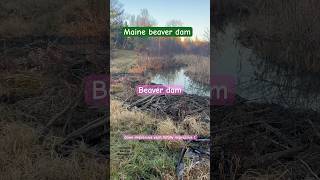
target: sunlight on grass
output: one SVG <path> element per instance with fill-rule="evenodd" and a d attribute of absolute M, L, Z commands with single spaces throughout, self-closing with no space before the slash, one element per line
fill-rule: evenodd
<path fill-rule="evenodd" d="M 93 179 L 91 180 L 100 179 L 104 179 L 106 176 L 107 163 L 101 162 L 92 155 L 87 154 L 88 149 L 84 144 L 74 150 L 72 154 L 68 157 L 64 157 L 55 152 L 54 145 L 62 140 L 55 137 L 47 137 L 43 143 L 39 142 L 39 135 L 35 129 L 25 124 L 19 123 L 18 122 L 10 123 L 0 122 L 0 175 L 0 179 L 45 179 L 49 180 L 68 179 L 77 179 L 82 180 Z"/>
<path fill-rule="evenodd" d="M 135 65 L 138 58 L 137 53 L 131 50 L 118 50 L 118 49 L 112 51 L 112 56 L 110 63 L 110 72 L 113 73 L 125 73 L 127 72 Z"/>
<path fill-rule="evenodd" d="M 187 134 L 190 132 L 199 135 L 205 135 L 209 132 L 206 125 L 204 128 L 203 124 L 196 120 L 196 118 L 188 117 L 181 125 L 176 123 L 170 119 L 156 119 L 146 113 L 135 111 L 129 111 L 122 107 L 121 102 L 112 99 L 111 104 L 111 145 L 111 179 L 137 179 L 141 178 L 146 179 L 176 179 L 175 170 L 181 148 L 185 145 L 184 142 L 162 141 L 128 141 L 123 139 L 123 134 L 159 134 L 163 135 L 178 134 Z M 185 176 L 188 180 L 198 176 L 207 177 L 209 171 L 208 166 L 192 166 L 191 163 L 186 161 L 186 167 Z M 120 155 L 122 151 L 126 151 L 125 155 Z M 194 169 L 198 167 L 198 171 Z"/>
<path fill-rule="evenodd" d="M 111 101 L 111 152 L 111 175 L 112 179 L 137 179 L 141 178 L 148 179 L 158 179 L 161 177 L 171 177 L 170 179 L 174 178 L 176 159 L 177 161 L 179 152 L 169 152 L 165 147 L 164 142 L 156 142 L 152 141 L 148 142 L 132 141 L 125 141 L 122 136 L 124 133 L 141 134 L 152 134 L 157 125 L 155 120 L 149 116 L 140 112 L 128 111 L 121 107 L 121 103 L 118 101 Z M 123 157 L 119 157 L 118 153 L 125 148 L 129 148 L 131 153 Z"/>

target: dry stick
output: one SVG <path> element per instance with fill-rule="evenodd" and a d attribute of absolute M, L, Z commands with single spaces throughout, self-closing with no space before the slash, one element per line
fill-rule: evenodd
<path fill-rule="evenodd" d="M 88 123 L 79 129 L 73 132 L 68 135 L 67 136 L 64 141 L 65 142 L 75 137 L 78 137 L 83 134 L 89 131 L 98 127 L 100 127 L 108 124 L 106 122 L 106 118 L 104 115 L 103 117 L 99 117 L 99 118 L 93 121 Z"/>
<path fill-rule="evenodd" d="M 284 140 L 286 140 L 284 141 L 293 147 L 295 146 L 295 143 L 288 138 L 282 133 L 281 133 L 279 129 L 277 129 L 265 122 L 263 122 L 262 125 L 264 125 L 264 128 L 271 131 L 272 132 L 280 138 Z"/>
<path fill-rule="evenodd" d="M 63 131 L 62 131 L 65 136 L 67 128 L 67 127 L 69 123 L 72 118 L 72 114 L 69 114 L 67 118 L 67 120 L 63 128 Z"/>
<path fill-rule="evenodd" d="M 147 100 L 153 96 L 151 95 L 149 96 L 147 96 L 143 98 L 138 100 L 130 105 L 128 108 L 131 108 L 137 105 L 146 100 Z"/>
<path fill-rule="evenodd" d="M 309 171 L 317 180 L 320 180 L 319 176 L 315 173 L 312 169 L 306 162 L 299 158 L 300 161 Z"/>
<path fill-rule="evenodd" d="M 122 107 L 131 97 L 132 99 L 132 96 L 131 96 L 127 98 L 123 101 Z"/>
<path fill-rule="evenodd" d="M 150 105 L 153 101 L 153 99 L 157 96 L 154 96 L 144 104 L 141 108 L 145 108 Z M 159 97 L 158 99 L 160 99 Z"/>
<path fill-rule="evenodd" d="M 223 129 L 219 129 L 214 131 L 212 129 L 211 134 L 215 134 L 224 132 L 228 131 L 232 131 L 236 129 L 242 129 L 247 126 L 254 125 L 258 125 L 264 122 L 260 120 L 258 121 L 250 122 L 240 125 L 228 127 Z"/>
<path fill-rule="evenodd" d="M 289 149 L 289 147 L 280 143 L 273 139 L 267 136 L 262 135 L 262 137 L 263 137 L 268 140 L 277 145 L 285 149 Z M 256 131 L 257 133 L 259 132 L 257 131 Z"/>
<path fill-rule="evenodd" d="M 82 96 L 81 96 L 83 92 L 84 86 L 84 82 L 83 80 L 80 87 L 79 94 L 78 93 L 77 97 L 74 102 L 70 102 L 66 107 L 65 109 L 64 109 L 50 120 L 45 127 L 46 129 L 48 128 L 60 117 L 70 109 L 74 109 L 80 102 Z"/>
<path fill-rule="evenodd" d="M 15 109 L 15 111 L 17 114 L 21 114 L 21 115 L 26 117 L 27 118 L 33 119 L 35 121 L 39 120 L 38 119 L 38 118 L 34 116 L 22 111 L 18 109 Z"/>
<path fill-rule="evenodd" d="M 206 109 L 207 108 L 209 107 L 201 107 L 203 108 L 199 108 L 191 111 L 186 114 L 188 115 L 192 115 L 192 114 L 200 112 Z"/>
<path fill-rule="evenodd" d="M 77 97 L 75 101 L 74 102 L 70 102 L 61 112 L 57 114 L 46 124 L 45 128 L 49 128 L 54 122 L 64 114 L 70 109 L 72 109 L 76 107 L 79 103 L 81 98 L 82 90 L 80 90 L 80 92 Z"/>
<path fill-rule="evenodd" d="M 265 164 L 269 162 L 271 162 L 283 157 L 291 157 L 303 150 L 308 146 L 300 146 L 302 147 L 298 147 L 284 150 L 285 151 L 282 151 L 271 153 L 266 154 L 261 157 L 262 158 L 256 159 L 252 159 L 247 161 L 248 163 L 244 165 L 245 168 L 249 168 L 253 166 L 256 166 L 260 164 Z"/>
<path fill-rule="evenodd" d="M 266 108 L 257 110 L 246 113 L 248 114 L 256 114 L 270 111 L 272 109 L 268 107 Z"/>
<path fill-rule="evenodd" d="M 297 158 L 309 171 L 317 180 L 320 180 L 319 176 L 315 173 L 312 169 L 305 161 L 300 158 Z M 289 147 L 282 145 L 278 142 L 274 140 L 270 141 L 276 144 L 281 146 L 282 147 L 287 148 L 285 149 L 289 150 Z"/>

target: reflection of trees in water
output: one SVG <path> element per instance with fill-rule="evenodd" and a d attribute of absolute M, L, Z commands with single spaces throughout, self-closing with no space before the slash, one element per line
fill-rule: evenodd
<path fill-rule="evenodd" d="M 318 109 L 319 107 L 318 103 L 320 97 L 319 90 L 320 80 L 316 75 L 304 73 L 302 74 L 294 68 L 290 68 L 289 66 L 283 66 L 272 63 L 270 61 L 264 60 L 254 59 L 253 64 L 256 68 L 252 82 L 250 82 L 250 89 L 246 89 L 249 91 L 253 91 L 257 92 L 265 98 L 264 100 L 273 102 L 285 105 L 291 107 L 314 108 Z"/>
<path fill-rule="evenodd" d="M 255 49 L 255 51 L 263 56 L 269 56 L 272 61 L 294 67 L 301 72 L 320 72 L 320 64 L 319 60 L 320 56 L 319 50 L 320 40 L 320 29 L 319 12 L 320 5 L 319 1 L 309 1 L 293 0 L 289 1 L 269 0 L 257 4 L 257 8 L 261 10 L 250 15 L 242 24 L 243 28 L 239 34 L 239 39 L 248 47 Z"/>
<path fill-rule="evenodd" d="M 199 82 L 193 81 L 184 74 L 184 70 L 182 69 L 168 69 L 164 71 L 154 72 L 150 72 L 153 77 L 155 82 L 170 85 L 183 85 L 184 87 L 184 91 L 189 94 L 195 94 L 203 96 L 209 96 L 210 94 L 210 87 L 209 85 L 205 85 Z"/>
<path fill-rule="evenodd" d="M 176 79 L 180 77 L 179 76 L 180 71 L 176 69 L 168 69 L 164 71 L 163 70 L 161 71 L 155 72 L 157 73 L 153 72 L 152 74 L 154 74 L 158 80 L 162 81 L 160 82 L 165 82 L 166 84 L 170 84 L 176 80 Z"/>
<path fill-rule="evenodd" d="M 177 70 L 169 69 L 165 71 L 161 71 L 157 73 L 157 77 L 160 81 L 165 82 L 168 84 L 169 84 L 175 81 L 175 79 L 179 78 L 179 72 L 181 71 Z"/>
<path fill-rule="evenodd" d="M 263 93 L 264 97 L 269 98 L 271 97 L 273 101 L 293 107 L 316 108 L 320 110 L 318 103 L 320 97 L 318 88 L 320 84 L 320 81 L 316 74 L 320 74 L 320 55 L 319 50 L 320 38 L 319 33 L 320 27 L 319 18 L 319 11 L 320 5 L 319 1 L 305 1 L 297 0 L 287 1 L 271 0 L 256 4 L 258 11 L 252 11 L 253 13 L 241 23 L 242 28 L 239 33 L 238 38 L 243 45 L 253 50 L 263 60 L 253 60 L 256 68 L 255 77 L 256 82 L 249 86 L 254 87 L 255 91 Z"/>

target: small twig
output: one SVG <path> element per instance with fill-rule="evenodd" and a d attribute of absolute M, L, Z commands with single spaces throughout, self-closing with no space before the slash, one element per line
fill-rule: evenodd
<path fill-rule="evenodd" d="M 275 134 L 279 138 L 285 141 L 285 142 L 293 147 L 295 146 L 295 142 L 292 141 L 282 133 L 279 129 L 275 128 L 267 123 L 265 122 L 262 123 L 262 124 L 264 128 L 270 131 Z"/>
<path fill-rule="evenodd" d="M 309 170 L 309 172 L 318 180 L 320 180 L 320 178 L 318 176 L 306 162 L 300 158 L 297 159 Z M 281 144 L 275 141 L 272 141 L 272 142 L 277 144 L 279 145 Z M 289 150 L 289 147 L 283 146 L 282 144 L 282 147 L 287 148 L 285 149 Z"/>
<path fill-rule="evenodd" d="M 65 124 L 63 128 L 63 133 L 65 136 L 67 128 L 69 123 L 72 118 L 72 114 L 68 114 L 70 115 L 68 116 Z"/>
<path fill-rule="evenodd" d="M 75 102 L 70 102 L 61 112 L 57 114 L 50 120 L 49 121 L 46 125 L 45 128 L 48 128 L 59 118 L 71 108 L 74 103 Z"/>
<path fill-rule="evenodd" d="M 251 167 L 268 163 L 272 162 L 280 158 L 286 157 L 290 157 L 294 156 L 298 153 L 305 149 L 308 146 L 300 146 L 302 147 L 297 147 L 276 152 L 266 154 L 261 157 L 257 159 L 257 158 L 249 160 L 247 162 L 243 167 L 247 168 Z"/>
<path fill-rule="evenodd" d="M 299 158 L 299 160 L 309 171 L 317 180 L 320 180 L 319 176 L 315 173 L 312 169 L 306 162 Z"/>
<path fill-rule="evenodd" d="M 99 118 L 93 121 L 88 123 L 79 129 L 67 135 L 67 136 L 64 141 L 65 142 L 69 140 L 74 138 L 79 137 L 84 134 L 91 130 L 96 129 L 98 127 L 106 126 L 107 125 L 106 118 L 104 115 L 103 117 L 99 117 Z"/>
<path fill-rule="evenodd" d="M 81 99 L 81 96 L 83 92 L 82 93 L 82 89 L 81 89 L 76 99 L 75 100 L 75 101 L 69 103 L 61 112 L 57 114 L 46 124 L 45 128 L 49 128 L 55 121 L 63 115 L 70 109 L 72 109 L 76 107 L 79 103 Z"/>

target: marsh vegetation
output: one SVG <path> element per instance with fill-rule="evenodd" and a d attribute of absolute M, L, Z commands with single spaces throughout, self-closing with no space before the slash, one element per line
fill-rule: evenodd
<path fill-rule="evenodd" d="M 319 5 L 319 1 L 267 1 L 263 0 L 253 1 L 249 0 L 243 1 L 220 1 L 213 28 L 215 32 L 213 50 L 212 48 L 214 73 L 225 73 L 234 75 L 238 80 L 237 93 L 245 99 L 231 107 L 214 108 L 211 112 L 211 117 L 214 121 L 214 129 L 210 131 L 216 135 L 213 141 L 217 146 L 213 149 L 217 154 L 213 155 L 216 164 L 213 168 L 214 174 L 217 179 L 294 179 L 319 178 L 318 154 L 319 140 L 318 132 L 319 126 L 319 97 L 320 93 L 317 88 L 320 81 L 318 76 L 319 50 L 317 46 L 319 42 L 319 25 L 317 8 Z M 225 154 L 222 158 L 219 153 Z"/>
<path fill-rule="evenodd" d="M 100 180 L 105 179 L 108 173 L 108 146 L 106 139 L 106 131 L 102 126 L 107 123 L 106 110 L 89 109 L 84 101 L 82 83 L 85 76 L 92 73 L 104 73 L 108 63 L 105 61 L 109 54 L 105 51 L 106 40 L 101 38 L 106 36 L 106 3 L 95 3 L 86 0 L 68 1 L 54 1 L 38 0 L 16 1 L 0 1 L 0 37 L 1 41 L 0 50 L 0 137 L 0 179 L 85 179 Z M 88 124 L 103 125 L 93 129 Z M 92 136 L 91 130 L 102 134 Z"/>

